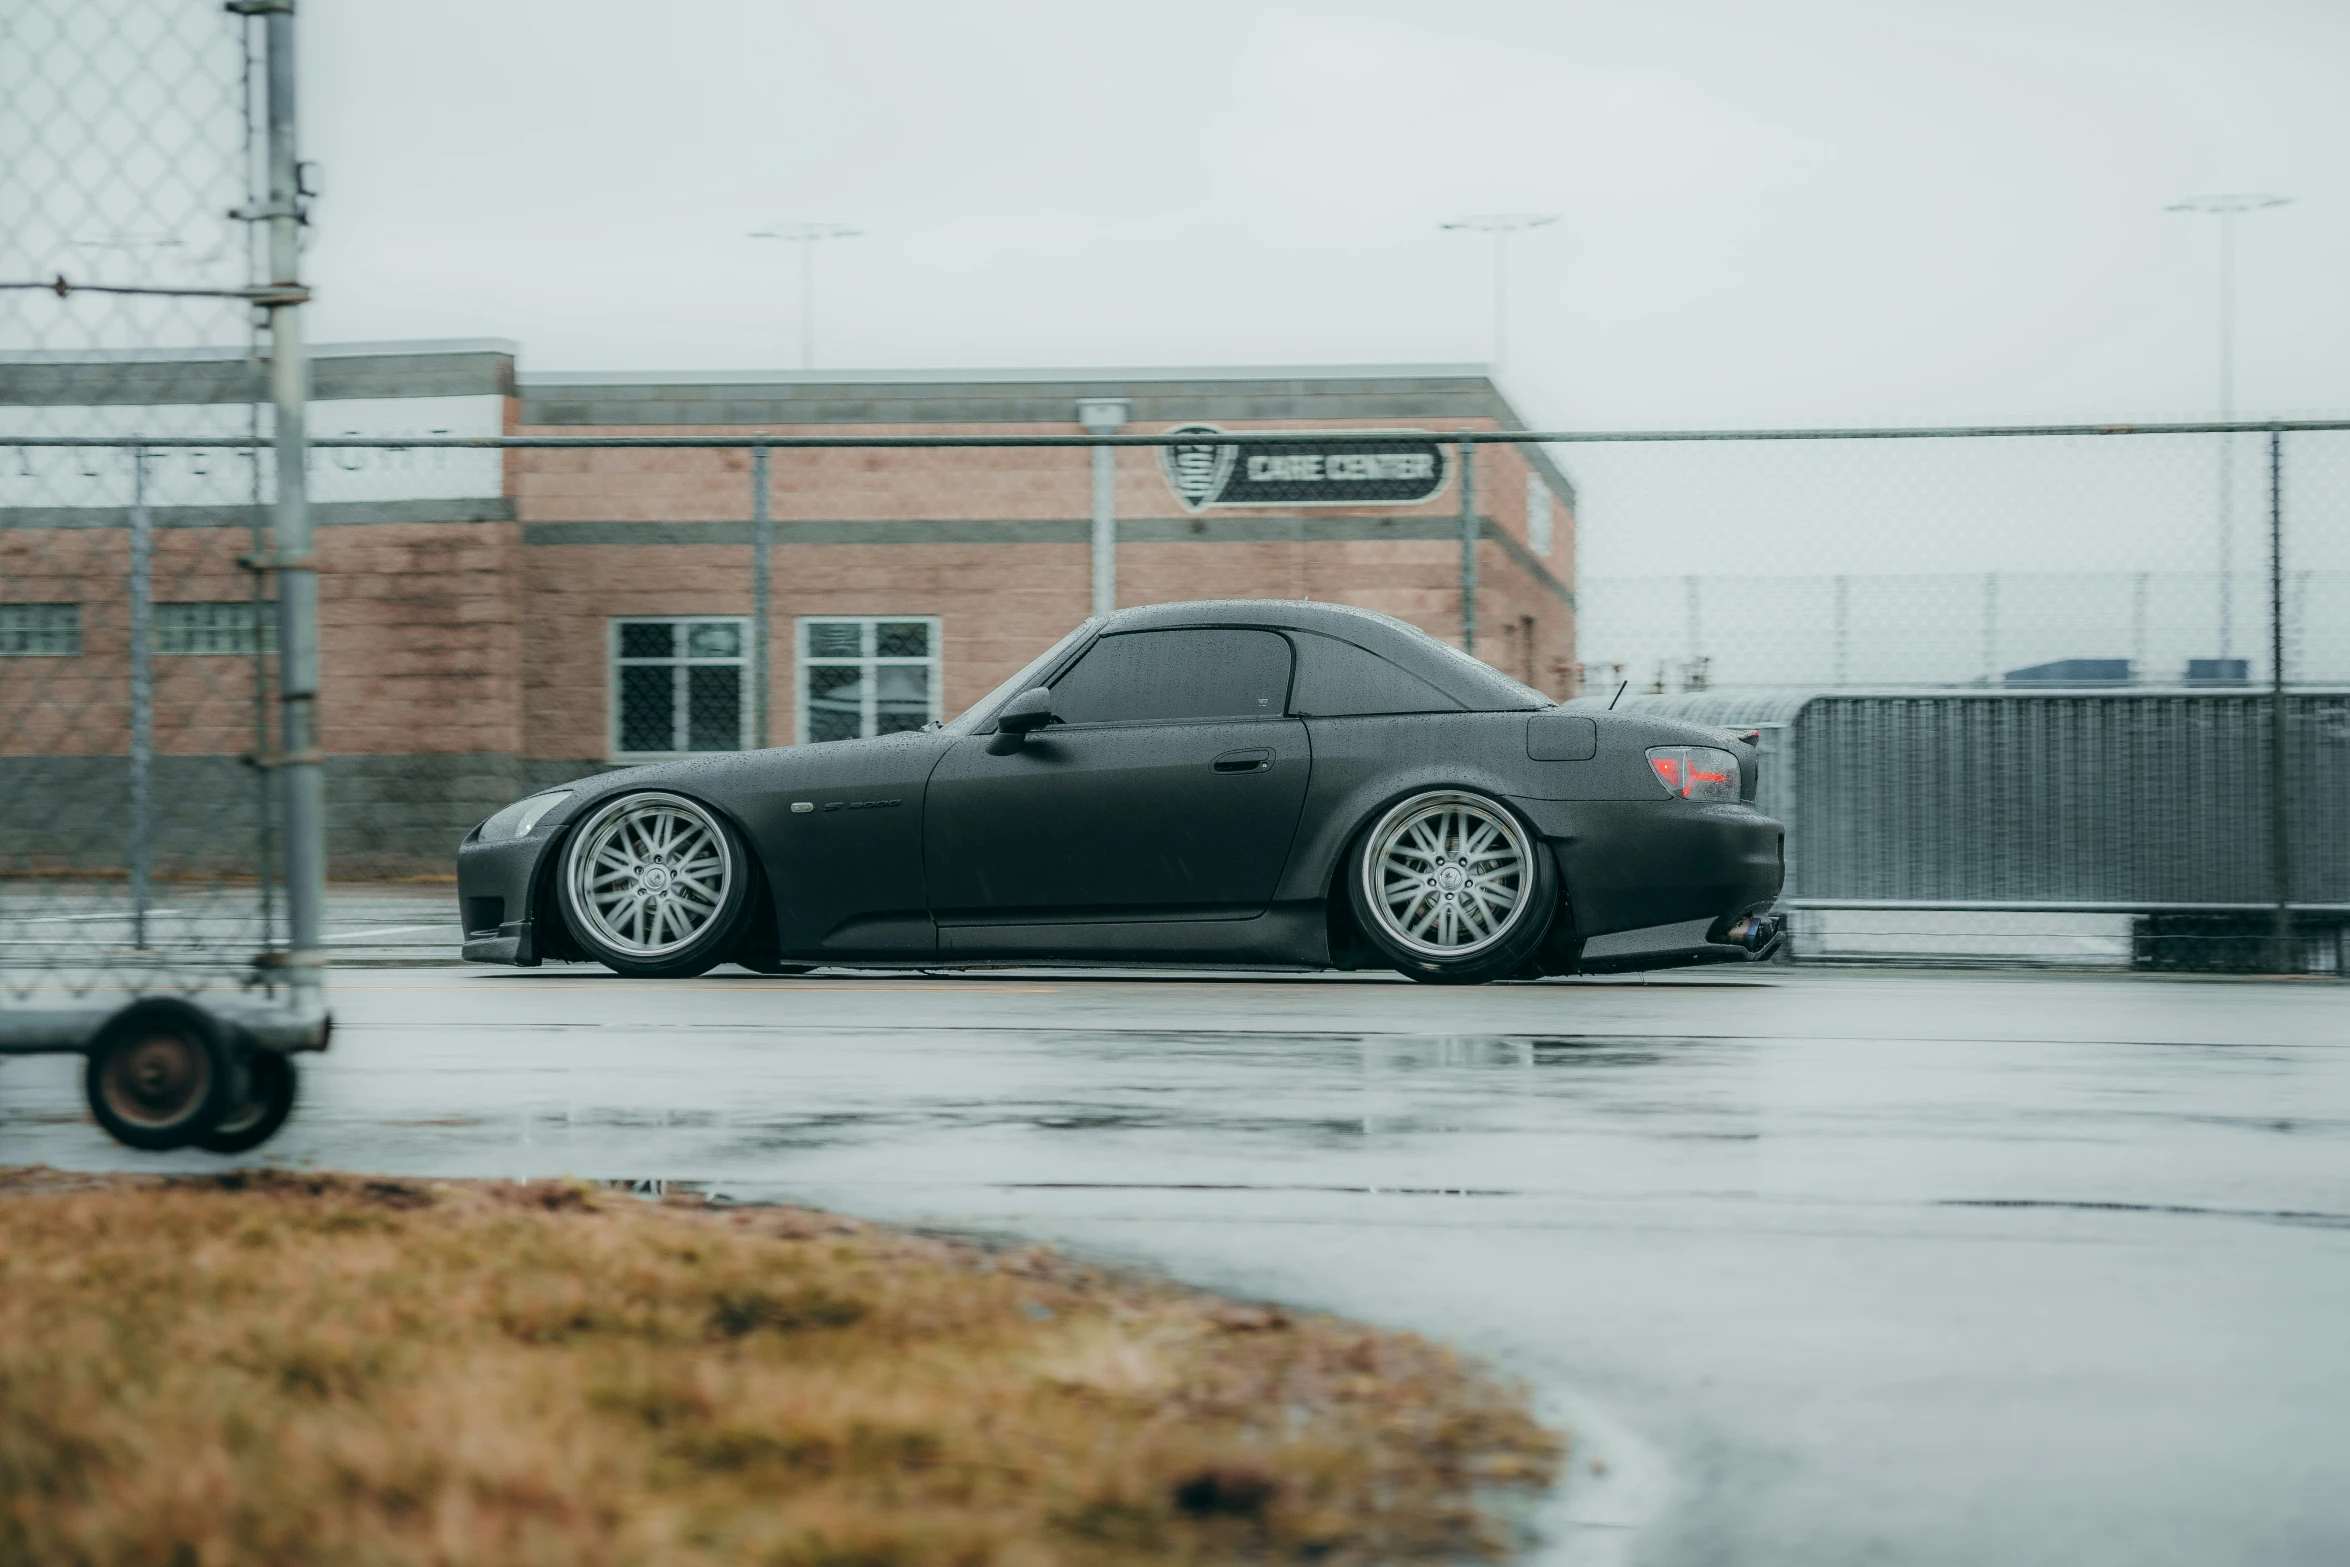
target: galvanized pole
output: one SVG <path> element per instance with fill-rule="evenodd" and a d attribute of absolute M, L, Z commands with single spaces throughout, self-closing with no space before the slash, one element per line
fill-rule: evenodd
<path fill-rule="evenodd" d="M 1116 451 L 1105 444 L 1091 447 L 1091 613 L 1097 617 L 1113 613 L 1117 606 Z M 1078 422 L 1090 435 L 1101 436 L 1115 435 L 1125 426 L 1130 408 L 1120 398 L 1089 398 L 1080 400 L 1077 407 Z"/>
<path fill-rule="evenodd" d="M 1841 687 L 1847 682 L 1848 654 L 1848 611 L 1849 575 L 1839 573 L 1834 579 L 1833 612 L 1833 686 Z"/>
<path fill-rule="evenodd" d="M 300 318 L 299 239 L 302 218 L 296 133 L 294 0 L 247 0 L 266 20 L 268 195 L 259 215 L 267 221 L 270 280 L 276 295 L 267 301 L 275 463 L 274 560 L 278 589 L 279 682 L 281 709 L 279 768 L 284 780 L 289 939 L 285 960 L 299 1006 L 320 1005 L 325 858 L 323 758 L 319 749 L 316 705 L 320 672 L 317 626 L 318 583 L 307 504 L 305 407 L 307 382 Z"/>
<path fill-rule="evenodd" d="M 1462 441 L 1462 653 L 1476 653 L 1476 541 L 1479 535 L 1476 520 L 1476 445 Z"/>
<path fill-rule="evenodd" d="M 146 450 L 132 449 L 132 501 L 129 514 L 130 684 L 129 782 L 131 799 L 130 886 L 134 929 L 132 946 L 141 952 L 148 948 L 147 922 L 153 863 L 152 761 L 152 526 L 145 488 Z"/>
<path fill-rule="evenodd" d="M 1115 449 L 1097 444 L 1091 449 L 1092 487 L 1091 532 L 1092 555 L 1091 613 L 1097 616 L 1108 615 L 1116 610 L 1116 564 L 1117 530 L 1115 507 Z"/>
<path fill-rule="evenodd" d="M 2217 673 L 2224 680 L 2229 676 L 2225 661 L 2233 656 L 2233 523 L 2235 435 L 2222 433 L 2219 438 L 2219 509 L 2217 518 L 2219 653 L 2222 663 Z M 2221 211 L 2220 322 L 2220 423 L 2234 421 L 2234 211 Z"/>
<path fill-rule="evenodd" d="M 770 564 L 771 532 L 769 486 L 769 448 L 760 444 L 752 450 L 753 560 L 753 637 L 752 670 L 755 748 L 766 749 L 770 742 Z"/>
<path fill-rule="evenodd" d="M 2269 603 L 2271 655 L 2269 805 L 2274 900 L 2273 935 L 2275 972 L 2290 972 L 2295 968 L 2293 930 L 2290 903 L 2293 880 L 2291 862 L 2289 751 L 2288 747 L 2282 554 L 2282 431 L 2272 428 L 2269 435 L 2269 503 L 2270 516 Z"/>
<path fill-rule="evenodd" d="M 1983 684 L 1988 687 L 1998 685 L 1997 622 L 1997 572 L 1987 572 L 1984 581 L 1983 616 Z"/>

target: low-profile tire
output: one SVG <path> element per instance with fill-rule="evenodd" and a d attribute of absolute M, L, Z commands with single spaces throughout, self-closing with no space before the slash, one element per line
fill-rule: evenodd
<path fill-rule="evenodd" d="M 698 975 L 733 956 L 755 877 L 745 845 L 725 817 L 699 802 L 667 791 L 639 791 L 603 803 L 572 831 L 562 851 L 558 898 L 568 928 L 585 954 L 618 973 L 634 977 L 677 978 Z"/>
<path fill-rule="evenodd" d="M 234 1098 L 213 1129 L 195 1139 L 196 1146 L 214 1153 L 239 1154 L 260 1146 L 276 1134 L 289 1118 L 297 1097 L 298 1075 L 291 1059 L 279 1051 L 255 1049 L 247 1052 L 239 1063 L 242 1092 Z"/>
<path fill-rule="evenodd" d="M 1397 970 L 1422 983 L 1480 983 L 1517 974 L 1534 958 L 1558 910 L 1557 874 L 1547 846 L 1529 824 L 1505 803 L 1472 789 L 1438 789 L 1414 795 L 1388 809 L 1358 838 L 1347 880 L 1357 927 Z"/>
<path fill-rule="evenodd" d="M 92 1114 L 106 1133 L 128 1146 L 154 1152 L 182 1148 L 211 1132 L 238 1094 L 236 1065 L 220 1024 L 202 1009 L 176 998 L 148 998 L 133 1003 L 102 1026 L 86 1051 L 85 1088 Z"/>

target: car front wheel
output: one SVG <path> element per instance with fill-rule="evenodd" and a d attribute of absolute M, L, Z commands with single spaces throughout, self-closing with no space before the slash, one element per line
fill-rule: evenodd
<path fill-rule="evenodd" d="M 1556 871 L 1546 845 L 1508 805 L 1472 790 L 1436 790 L 1413 796 L 1390 808 L 1362 835 L 1349 881 L 1351 903 L 1359 927 L 1401 973 L 1427 983 L 1477 983 L 1519 973 L 1539 947 L 1555 915 L 1558 900 Z"/>
<path fill-rule="evenodd" d="M 687 977 L 702 973 L 731 956 L 747 904 L 752 869 L 741 839 L 721 816 L 698 802 L 668 792 L 640 792 L 617 797 L 587 816 L 565 845 L 559 896 L 567 923 L 584 951 L 616 972 L 637 977 Z"/>

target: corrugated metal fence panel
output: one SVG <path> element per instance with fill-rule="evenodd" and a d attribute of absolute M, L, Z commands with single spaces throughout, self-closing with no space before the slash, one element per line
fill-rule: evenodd
<path fill-rule="evenodd" d="M 1806 702 L 1791 728 L 1795 796 L 1787 818 L 1803 855 L 1789 891 L 1808 897 L 1941 901 L 2259 902 L 2273 895 L 2268 866 L 2268 697 L 2249 693 L 1976 693 L 1822 696 Z M 2350 901 L 2350 695 L 2296 692 L 2287 699 L 2296 901 Z"/>

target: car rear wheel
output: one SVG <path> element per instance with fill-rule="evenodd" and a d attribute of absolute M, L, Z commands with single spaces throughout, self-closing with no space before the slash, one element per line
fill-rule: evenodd
<path fill-rule="evenodd" d="M 731 956 L 748 902 L 752 868 L 740 838 L 723 818 L 699 802 L 665 791 L 623 795 L 591 813 L 565 845 L 560 898 L 566 921 L 583 950 L 616 972 L 637 977 L 686 977 L 700 974 Z"/>
<path fill-rule="evenodd" d="M 1360 839 L 1349 887 L 1358 926 L 1400 972 L 1427 983 L 1478 983 L 1515 974 L 1528 964 L 1551 924 L 1558 902 L 1556 872 L 1546 845 L 1509 806 L 1473 790 L 1436 790 L 1409 797 L 1382 815 Z"/>

